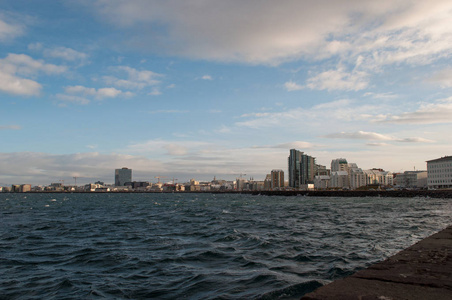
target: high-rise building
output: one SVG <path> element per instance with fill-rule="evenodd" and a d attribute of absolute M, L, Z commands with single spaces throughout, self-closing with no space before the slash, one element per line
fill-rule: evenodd
<path fill-rule="evenodd" d="M 271 173 L 271 188 L 274 189 L 279 189 L 284 188 L 284 171 L 282 170 L 272 170 Z"/>
<path fill-rule="evenodd" d="M 132 169 L 129 169 L 125 167 L 121 169 L 115 169 L 115 186 L 124 186 L 126 182 L 132 182 Z"/>
<path fill-rule="evenodd" d="M 289 182 L 289 186 L 293 188 L 300 188 L 301 185 L 305 185 L 314 182 L 315 173 L 316 169 L 315 158 L 305 154 L 300 151 L 295 149 L 291 149 L 288 159 Z"/>

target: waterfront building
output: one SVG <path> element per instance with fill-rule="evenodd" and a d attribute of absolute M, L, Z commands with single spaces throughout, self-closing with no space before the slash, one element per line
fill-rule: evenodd
<path fill-rule="evenodd" d="M 428 189 L 435 189 L 452 188 L 452 156 L 446 156 L 444 157 L 427 161 L 428 185 Z"/>
<path fill-rule="evenodd" d="M 316 166 L 316 170 L 315 175 L 318 176 L 330 176 L 331 172 L 331 170 L 326 168 L 326 166 L 321 165 L 317 164 Z"/>
<path fill-rule="evenodd" d="M 275 169 L 271 171 L 271 189 L 283 189 L 284 187 L 284 171 L 282 170 L 277 170 Z"/>
<path fill-rule="evenodd" d="M 349 166 L 346 159 L 344 158 L 340 158 L 332 160 L 331 165 L 331 172 L 345 171 L 348 172 Z"/>
<path fill-rule="evenodd" d="M 236 181 L 236 190 L 238 191 L 242 191 L 247 189 L 247 180 L 243 178 L 237 178 Z"/>
<path fill-rule="evenodd" d="M 346 189 L 350 188 L 349 172 L 345 171 L 333 171 L 331 172 L 330 181 L 330 187 L 333 188 Z"/>
<path fill-rule="evenodd" d="M 328 189 L 330 186 L 330 175 L 316 175 L 314 179 L 314 185 L 315 189 L 320 190 L 324 189 Z"/>
<path fill-rule="evenodd" d="M 300 151 L 295 149 L 291 149 L 288 159 L 289 186 L 289 187 L 293 188 L 298 189 L 303 185 L 310 184 L 314 182 L 314 178 L 316 169 L 315 158 L 305 154 Z"/>
<path fill-rule="evenodd" d="M 427 188 L 427 181 L 428 183 L 427 176 L 428 172 L 426 171 L 406 171 L 403 173 L 397 174 L 397 175 L 395 179 L 395 184 L 403 188 Z"/>
<path fill-rule="evenodd" d="M 377 185 L 392 186 L 393 184 L 393 174 L 389 172 L 379 169 L 373 168 L 375 169 L 365 170 L 363 171 L 366 179 L 366 185 Z"/>
<path fill-rule="evenodd" d="M 123 169 L 115 169 L 115 186 L 123 186 L 128 182 L 132 182 L 132 169 L 129 169 L 125 167 L 121 168 Z"/>
<path fill-rule="evenodd" d="M 264 182 L 264 190 L 271 190 L 271 174 L 267 174 L 265 179 Z"/>
<path fill-rule="evenodd" d="M 366 177 L 362 169 L 358 167 L 356 163 L 349 163 L 349 174 L 350 188 L 353 189 L 358 189 L 359 187 L 366 186 L 367 182 L 366 181 Z"/>

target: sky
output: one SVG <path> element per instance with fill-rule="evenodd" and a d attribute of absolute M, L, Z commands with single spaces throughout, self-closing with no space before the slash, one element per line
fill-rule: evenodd
<path fill-rule="evenodd" d="M 448 0 L 386 0 L 374 1 L 352 0 L 246 0 L 166 0 L 101 0 L 59 1 L 7 0 L 0 2 L 0 184 L 48 184 L 62 181 L 81 184 L 97 181 L 114 182 L 114 169 L 125 167 L 133 169 L 133 179 L 157 182 L 156 175 L 177 181 L 222 179 L 233 180 L 242 174 L 260 181 L 273 169 L 287 170 L 287 159 L 290 149 L 297 149 L 316 158 L 317 163 L 329 167 L 332 159 L 344 158 L 364 169 L 377 168 L 397 172 L 426 169 L 426 161 L 452 154 L 452 2 Z"/>

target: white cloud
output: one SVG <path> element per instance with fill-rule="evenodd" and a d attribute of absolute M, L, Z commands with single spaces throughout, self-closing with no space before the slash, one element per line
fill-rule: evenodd
<path fill-rule="evenodd" d="M 311 149 L 315 147 L 315 145 L 309 142 L 299 141 L 295 141 L 293 142 L 285 143 L 281 144 L 264 146 L 255 146 L 252 148 L 268 148 L 287 149 L 285 150 L 292 149 Z"/>
<path fill-rule="evenodd" d="M 114 85 L 121 88 L 130 89 L 142 89 L 146 87 L 158 85 L 162 82 L 158 79 L 163 77 L 163 75 L 147 70 L 139 70 L 126 66 L 119 66 L 110 68 L 112 71 L 117 72 L 124 73 L 127 75 L 125 79 L 118 78 L 113 76 L 104 76 L 103 78 L 106 83 Z"/>
<path fill-rule="evenodd" d="M 302 86 L 292 81 L 288 81 L 290 82 L 286 82 L 284 85 L 287 91 L 295 91 L 304 89 L 304 86 Z"/>
<path fill-rule="evenodd" d="M 159 88 L 154 88 L 147 94 L 153 96 L 158 96 L 162 94 L 162 93 Z"/>
<path fill-rule="evenodd" d="M 18 130 L 22 129 L 21 126 L 17 125 L 0 125 L 0 130 Z"/>
<path fill-rule="evenodd" d="M 39 95 L 42 88 L 41 84 L 32 79 L 24 78 L 25 77 L 36 77 L 39 73 L 54 74 L 60 74 L 66 71 L 66 67 L 48 64 L 41 60 L 36 60 L 27 55 L 21 54 L 13 54 L 9 53 L 6 58 L 0 59 L 0 91 L 12 94 L 19 95 L 30 96 Z"/>
<path fill-rule="evenodd" d="M 65 88 L 65 93 L 73 95 L 74 94 L 79 94 L 83 96 L 92 96 L 96 98 L 96 99 L 113 98 L 120 96 L 124 96 L 129 97 L 133 95 L 133 93 L 129 92 L 124 92 L 115 88 L 110 87 L 108 88 L 98 88 L 100 89 L 90 88 L 86 87 L 78 85 L 79 86 L 69 86 Z M 79 103 L 82 104 L 88 104 L 86 103 Z"/>
<path fill-rule="evenodd" d="M 369 140 L 373 140 L 392 141 L 408 143 L 430 143 L 434 141 L 427 139 L 419 137 L 402 138 L 398 138 L 373 132 L 358 131 L 356 132 L 342 132 L 329 134 L 323 136 L 324 138 L 341 139 L 348 139 Z"/>
<path fill-rule="evenodd" d="M 391 92 L 387 93 L 381 93 L 366 92 L 363 96 L 367 97 L 371 97 L 375 99 L 395 99 L 399 97 L 399 96 Z"/>
<path fill-rule="evenodd" d="M 63 73 L 67 71 L 67 66 L 60 66 L 52 64 L 48 64 L 41 60 L 36 60 L 29 56 L 24 54 L 17 54 L 9 53 L 6 58 L 0 60 L 0 69 L 6 70 L 11 73 L 23 75 L 27 76 L 36 74 L 40 72 L 48 74 L 59 74 Z"/>
<path fill-rule="evenodd" d="M 323 72 L 312 77 L 307 80 L 306 88 L 307 87 L 311 89 L 324 90 L 332 91 L 330 90 L 339 90 L 356 91 L 361 90 L 367 88 L 368 84 L 368 74 L 364 72 L 360 71 L 354 71 L 350 73 L 346 72 L 341 66 L 336 70 L 331 70 Z"/>
<path fill-rule="evenodd" d="M 130 37 L 126 44 L 157 52 L 202 59 L 254 63 L 275 64 L 304 57 L 316 59 L 337 56 L 351 55 L 356 58 L 362 54 L 363 64 L 369 67 L 393 63 L 407 62 L 424 64 L 432 60 L 450 54 L 451 34 L 450 24 L 452 2 L 445 0 L 430 1 L 424 0 L 382 0 L 377 3 L 371 1 L 345 0 L 329 1 L 327 5 L 323 2 L 290 0 L 284 1 L 284 5 L 274 1 L 263 2 L 259 1 L 163 1 L 165 2 L 120 0 L 112 1 L 104 1 L 98 0 L 95 6 L 96 11 L 108 22 L 127 31 Z"/>
<path fill-rule="evenodd" d="M 378 115 L 376 122 L 385 123 L 415 124 L 427 124 L 448 123 L 452 123 L 452 97 L 447 98 L 439 100 L 433 103 L 429 103 L 421 105 L 419 109 L 413 112 L 405 112 L 398 115 L 389 114 L 383 115 Z"/>
<path fill-rule="evenodd" d="M 56 97 L 59 100 L 60 104 L 65 104 L 70 103 L 82 105 L 85 105 L 90 103 L 90 100 L 84 97 L 77 96 L 71 95 L 61 94 L 57 94 Z"/>
<path fill-rule="evenodd" d="M 162 146 L 167 150 L 169 155 L 176 156 L 181 156 L 186 155 L 188 154 L 188 150 L 187 147 L 184 146 L 179 144 L 172 143 Z"/>
<path fill-rule="evenodd" d="M 391 144 L 385 143 L 371 142 L 373 143 L 369 143 L 365 144 L 368 146 L 375 147 L 381 147 L 388 146 Z"/>
<path fill-rule="evenodd" d="M 176 114 L 183 113 L 187 113 L 190 111 L 184 110 L 156 110 L 154 111 L 150 111 L 149 113 L 153 114 L 170 113 L 178 113 Z"/>
<path fill-rule="evenodd" d="M 372 132 L 356 131 L 358 132 L 344 132 L 334 133 L 322 136 L 325 138 L 350 139 L 355 139 L 376 140 L 393 140 L 393 137 L 392 137 L 385 135 Z"/>
<path fill-rule="evenodd" d="M 70 48 L 62 47 L 54 47 L 56 48 L 52 48 L 46 49 L 44 51 L 44 55 L 48 57 L 60 58 L 61 59 L 69 61 L 79 61 L 84 62 L 88 59 L 88 55 L 86 53 L 80 52 Z"/>
<path fill-rule="evenodd" d="M 432 76 L 432 77 L 427 80 L 428 82 L 436 84 L 442 87 L 443 88 L 451 88 L 452 86 L 452 67 L 451 67 L 439 71 Z"/>
<path fill-rule="evenodd" d="M 12 94 L 28 96 L 37 95 L 40 93 L 42 86 L 37 82 L 32 80 L 19 77 L 9 73 L 2 71 L 0 65 L 0 91 Z"/>
<path fill-rule="evenodd" d="M 149 176 L 154 172 L 160 172 L 166 170 L 165 166 L 160 162 L 149 159 L 141 156 L 137 156 L 118 154 L 102 154 L 97 152 L 64 154 L 54 154 L 31 152 L 19 152 L 15 153 L 0 153 L 0 169 L 3 170 L 0 176 L 0 181 L 11 183 L 49 184 L 62 179 L 73 182 L 73 176 L 77 176 L 81 178 L 76 182 L 93 182 L 98 180 L 102 180 L 111 183 L 114 181 L 114 169 L 126 166 L 133 169 L 134 178 Z"/>
<path fill-rule="evenodd" d="M 24 31 L 23 25 L 15 24 L 13 24 L 4 20 L 1 20 L 5 17 L 4 16 L 0 14 L 0 41 L 4 41 L 22 35 Z"/>
<path fill-rule="evenodd" d="M 206 80 L 213 80 L 213 78 L 209 75 L 205 75 L 201 77 L 203 78 L 201 79 Z"/>

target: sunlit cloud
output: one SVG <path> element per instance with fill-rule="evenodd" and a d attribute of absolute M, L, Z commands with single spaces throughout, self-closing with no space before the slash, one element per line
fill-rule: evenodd
<path fill-rule="evenodd" d="M 42 60 L 36 60 L 29 56 L 24 54 L 17 54 L 9 53 L 6 58 L 0 59 L 0 91 L 16 95 L 33 96 L 39 95 L 42 88 L 41 84 L 34 80 L 25 77 L 35 77 L 39 74 L 43 73 L 49 75 L 60 74 L 66 72 L 67 68 L 64 66 L 60 66 L 46 63 Z"/>
<path fill-rule="evenodd" d="M 448 123 L 452 123 L 452 97 L 450 97 L 445 99 L 439 100 L 433 103 L 429 103 L 421 105 L 419 109 L 413 112 L 405 112 L 399 115 L 389 114 L 383 115 L 379 115 L 375 122 L 386 123 L 416 124 L 431 124 Z"/>
<path fill-rule="evenodd" d="M 373 140 L 392 141 L 410 143 L 430 143 L 435 141 L 419 137 L 398 138 L 388 135 L 381 134 L 373 132 L 358 131 L 356 132 L 341 132 L 329 134 L 322 136 L 323 138 L 338 139 L 346 139 L 369 140 Z"/>

